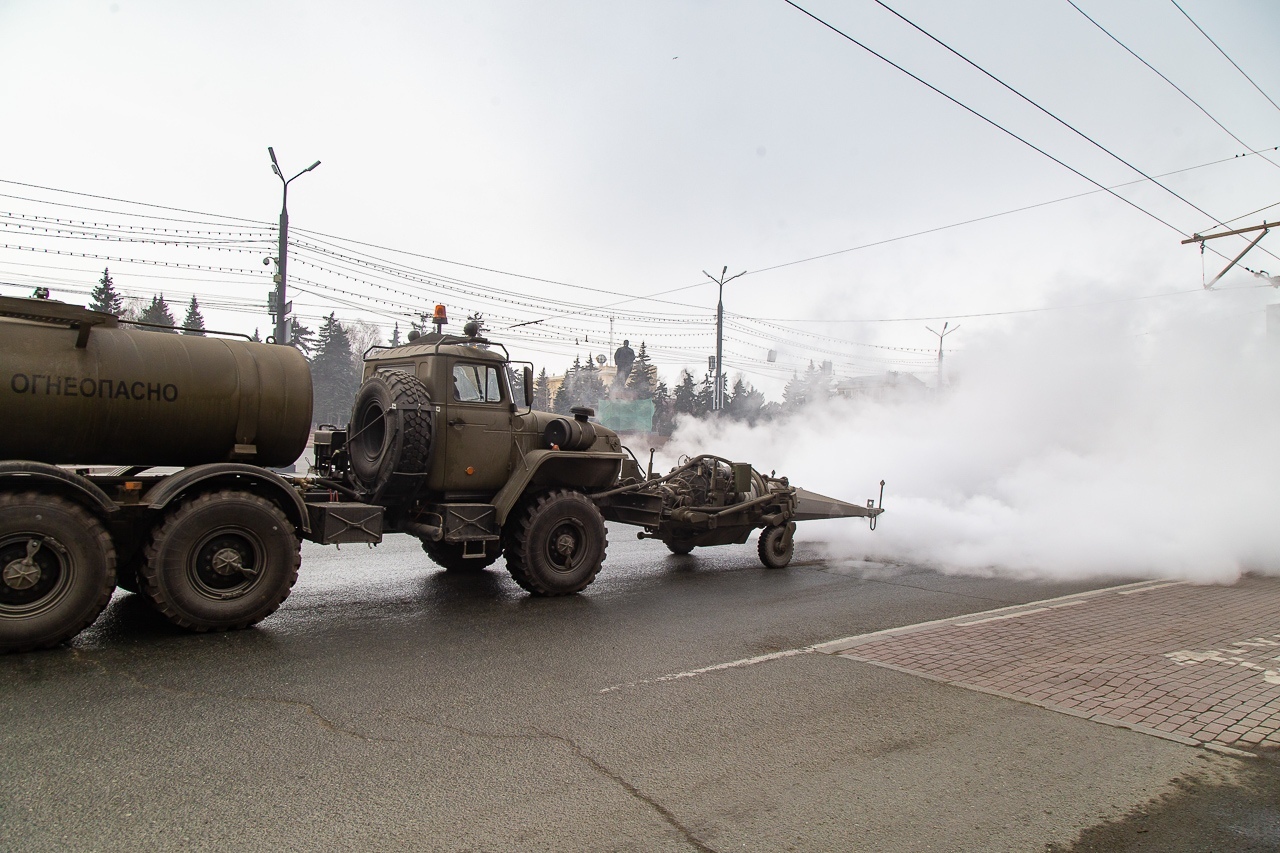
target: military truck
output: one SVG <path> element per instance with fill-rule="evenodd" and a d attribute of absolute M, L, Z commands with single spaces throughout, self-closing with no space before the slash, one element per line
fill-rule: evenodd
<path fill-rule="evenodd" d="M 49 300 L 0 297 L 0 531 L 0 652 L 50 647 L 73 636 L 96 619 L 116 587 L 139 593 L 173 624 L 194 631 L 246 628 L 273 613 L 285 599 L 298 576 L 302 538 L 322 544 L 379 543 L 386 532 L 414 535 L 430 558 L 450 572 L 482 569 L 503 556 L 514 581 L 536 596 L 578 593 L 593 581 L 606 558 L 606 519 L 635 525 L 679 555 L 702 546 L 742 542 L 760 528 L 759 554 L 765 566 L 782 567 L 791 559 L 795 521 L 817 517 L 876 517 L 884 510 L 816 496 L 730 460 L 701 455 L 660 476 L 648 469 L 584 408 L 567 417 L 532 410 L 532 364 L 517 361 L 470 323 L 462 336 L 428 333 L 398 347 L 374 347 L 366 354 L 364 374 L 347 427 L 326 425 L 314 431 L 312 470 L 288 477 L 274 469 L 297 461 L 311 434 L 312 390 L 308 365 L 294 349 L 223 337 L 176 335 L 124 328 L 116 317 Z"/>

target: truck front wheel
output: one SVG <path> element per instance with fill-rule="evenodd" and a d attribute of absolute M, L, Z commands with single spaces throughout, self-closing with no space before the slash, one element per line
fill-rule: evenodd
<path fill-rule="evenodd" d="M 82 507 L 59 497 L 33 492 L 0 495 L 0 651 L 9 652 L 52 647 L 73 636 L 94 621 L 108 603 L 115 583 L 115 550 L 105 528 Z"/>
<path fill-rule="evenodd" d="M 300 561 L 300 544 L 293 526 L 277 506 L 257 495 L 231 490 L 200 495 L 183 503 L 155 529 L 139 574 L 143 593 L 173 625 L 196 631 L 241 629 L 255 624 L 274 612 L 288 595 L 297 578 Z"/>
<path fill-rule="evenodd" d="M 576 593 L 593 582 L 605 558 L 607 543 L 604 519 L 595 504 L 583 493 L 570 490 L 554 490 L 524 504 L 514 518 L 509 519 L 505 550 L 511 575 L 519 585 L 535 595 L 552 596 Z"/>

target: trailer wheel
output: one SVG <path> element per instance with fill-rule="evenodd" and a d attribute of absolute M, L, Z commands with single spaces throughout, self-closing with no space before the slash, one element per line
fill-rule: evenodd
<path fill-rule="evenodd" d="M 690 543 L 678 541 L 664 541 L 665 545 L 672 554 L 682 556 L 690 554 L 694 550 L 695 546 Z"/>
<path fill-rule="evenodd" d="M 105 528 L 83 507 L 59 497 L 33 492 L 0 495 L 0 652 L 24 651 L 54 646 L 74 636 L 94 621 L 108 603 L 115 584 L 115 549 Z"/>
<path fill-rule="evenodd" d="M 570 490 L 553 490 L 522 506 L 518 515 L 509 520 L 510 529 L 506 549 L 510 573 L 519 585 L 535 595 L 548 596 L 566 595 L 580 591 L 593 582 L 605 559 L 607 539 L 603 516 L 593 502 L 583 493 Z"/>
<path fill-rule="evenodd" d="M 758 543 L 758 553 L 761 561 L 766 568 L 777 569 L 786 567 L 792 559 L 794 547 L 794 521 L 787 524 L 765 528 L 760 535 Z"/>
<path fill-rule="evenodd" d="M 378 371 L 362 384 L 357 394 L 348 429 L 347 449 L 352 477 L 360 490 L 370 502 L 410 496 L 422 481 L 422 476 L 396 477 L 396 475 L 424 475 L 428 472 L 432 438 L 432 404 L 425 385 L 407 371 Z"/>
<path fill-rule="evenodd" d="M 496 540 L 484 542 L 484 553 L 482 557 L 471 556 L 463 557 L 464 543 L 438 542 L 423 540 L 422 547 L 431 560 L 449 572 L 472 572 L 482 570 L 496 561 L 502 553 L 500 542 Z"/>
<path fill-rule="evenodd" d="M 241 629 L 255 624 L 275 611 L 288 595 L 297 578 L 300 561 L 300 543 L 292 525 L 279 508 L 262 497 L 233 489 L 205 494 L 183 502 L 154 532 L 139 574 L 143 593 L 173 625 L 196 631 Z"/>

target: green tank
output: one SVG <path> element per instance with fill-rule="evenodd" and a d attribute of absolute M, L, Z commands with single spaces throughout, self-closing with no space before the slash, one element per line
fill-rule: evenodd
<path fill-rule="evenodd" d="M 223 338 L 160 333 L 121 327 L 113 316 L 54 301 L 0 297 L 0 459 L 18 459 L 57 464 L 184 466 L 240 460 L 261 466 L 286 466 L 296 461 L 305 447 L 311 426 L 312 386 L 308 364 L 294 348 Z"/>

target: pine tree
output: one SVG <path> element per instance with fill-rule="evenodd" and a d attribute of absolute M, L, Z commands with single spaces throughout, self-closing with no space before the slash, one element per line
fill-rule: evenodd
<path fill-rule="evenodd" d="M 581 367 L 574 384 L 574 392 L 573 397 L 577 406 L 585 406 L 598 409 L 600 400 L 606 398 L 606 390 L 598 366 L 590 355 L 586 364 Z"/>
<path fill-rule="evenodd" d="M 123 301 L 115 289 L 113 281 L 109 273 L 109 269 L 104 267 L 103 277 L 99 280 L 98 285 L 91 293 L 91 300 L 88 307 L 92 310 L 120 316 L 123 308 Z"/>
<path fill-rule="evenodd" d="M 811 360 L 804 376 L 806 404 L 827 400 L 830 395 L 830 374 L 825 363 L 821 369 L 817 368 Z"/>
<path fill-rule="evenodd" d="M 744 421 L 753 425 L 760 419 L 766 402 L 764 395 L 739 376 L 726 403 L 726 409 L 729 416 L 735 420 Z"/>
<path fill-rule="evenodd" d="M 193 294 L 187 309 L 186 315 L 182 324 L 185 330 L 182 334 L 201 336 L 205 336 L 205 322 L 201 312 L 195 295 Z"/>
<path fill-rule="evenodd" d="M 551 404 L 550 381 L 545 366 L 540 372 L 535 382 L 534 391 L 534 404 L 533 409 L 541 411 L 551 411 Z"/>
<path fill-rule="evenodd" d="M 697 389 L 694 383 L 692 375 L 688 370 L 682 370 L 680 382 L 677 386 L 673 396 L 673 411 L 677 413 L 696 416 L 698 412 Z"/>
<path fill-rule="evenodd" d="M 640 345 L 627 382 L 627 387 L 632 390 L 635 399 L 648 399 L 653 397 L 657 383 L 657 369 L 647 354 L 645 342 L 641 340 Z"/>
<path fill-rule="evenodd" d="M 714 398 L 715 376 L 711 372 L 707 372 L 699 386 L 695 398 L 695 414 L 699 417 L 705 417 L 714 413 Z"/>
<path fill-rule="evenodd" d="M 793 370 L 793 377 L 785 384 L 783 395 L 783 402 L 786 409 L 793 410 L 802 407 L 806 401 L 806 391 L 804 383 L 800 380 L 799 376 Z"/>
<path fill-rule="evenodd" d="M 393 333 L 390 342 L 390 346 L 397 347 L 402 343 L 398 326 L 398 320 L 393 327 Z"/>
<path fill-rule="evenodd" d="M 289 339 L 288 343 L 298 349 L 309 361 L 316 347 L 316 339 L 315 332 L 308 327 L 302 325 L 296 318 L 290 318 L 289 329 Z"/>
<path fill-rule="evenodd" d="M 572 374 L 567 372 L 555 394 L 552 402 L 551 411 L 556 414 L 567 415 L 571 407 L 576 404 L 572 401 L 572 395 L 573 391 L 572 384 Z"/>
<path fill-rule="evenodd" d="M 262 342 L 262 339 L 260 335 L 260 331 L 259 327 L 255 327 L 255 330 L 251 340 L 255 342 Z"/>
<path fill-rule="evenodd" d="M 162 294 L 153 295 L 151 303 L 142 311 L 138 318 L 139 322 L 168 328 L 157 328 L 142 326 L 143 330 L 170 333 L 177 333 L 175 319 Z"/>
<path fill-rule="evenodd" d="M 674 417 L 675 413 L 672 396 L 665 381 L 658 380 L 653 396 L 655 408 L 654 419 L 654 429 L 660 435 L 670 435 L 674 428 Z"/>
<path fill-rule="evenodd" d="M 317 423 L 345 424 L 359 384 L 360 375 L 348 332 L 332 312 L 324 321 L 320 329 L 315 357 L 311 360 L 311 370 L 314 390 L 313 419 Z"/>

